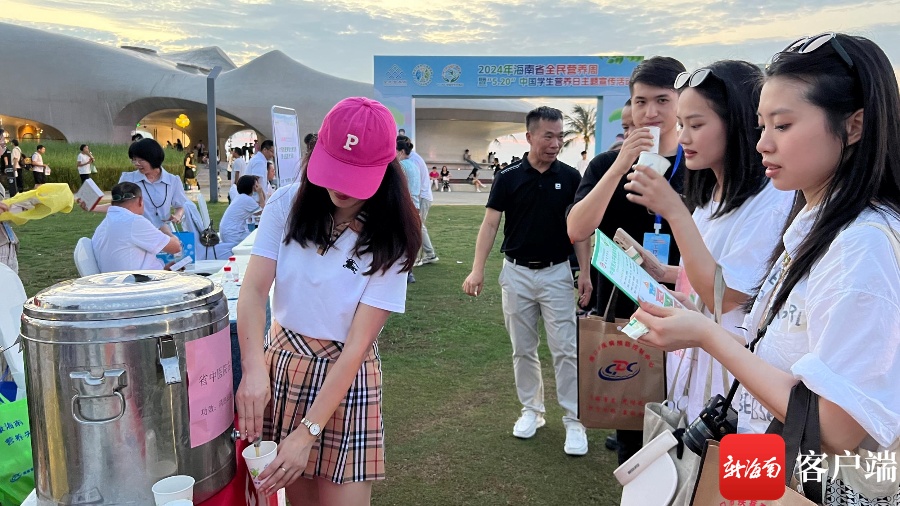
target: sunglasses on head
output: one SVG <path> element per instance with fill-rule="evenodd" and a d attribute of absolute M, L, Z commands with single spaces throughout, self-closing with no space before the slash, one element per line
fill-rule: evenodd
<path fill-rule="evenodd" d="M 129 192 L 125 192 L 127 193 L 119 194 L 112 194 L 111 198 L 112 202 L 119 202 L 132 199 L 137 197 L 137 196 Z"/>
<path fill-rule="evenodd" d="M 702 68 L 691 72 L 682 72 L 675 78 L 674 87 L 677 90 L 681 89 L 686 86 L 692 87 L 696 87 L 703 83 L 709 76 L 717 77 L 710 68 Z"/>
<path fill-rule="evenodd" d="M 831 32 L 827 32 L 814 36 L 801 38 L 788 45 L 781 53 L 792 53 L 807 54 L 813 52 L 827 44 L 829 44 L 841 58 L 850 69 L 854 69 L 854 64 L 849 55 L 839 42 L 835 33 Z M 776 54 L 773 60 L 777 59 L 778 55 Z"/>

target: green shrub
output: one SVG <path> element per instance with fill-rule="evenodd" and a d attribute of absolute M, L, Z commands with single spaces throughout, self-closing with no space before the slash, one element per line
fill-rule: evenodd
<path fill-rule="evenodd" d="M 43 156 L 44 163 L 50 166 L 51 172 L 47 179 L 47 183 L 68 183 L 74 192 L 80 187 L 81 182 L 76 165 L 80 145 L 61 141 L 19 141 L 24 156 L 29 157 L 34 153 L 37 145 L 42 144 L 47 148 Z M 91 175 L 94 181 L 103 191 L 109 191 L 119 180 L 121 173 L 135 170 L 127 155 L 129 144 L 112 144 L 88 143 L 94 158 L 98 173 Z M 166 160 L 163 165 L 167 171 L 181 178 L 183 173 L 183 154 L 172 150 L 166 150 Z M 26 170 L 23 176 L 23 182 L 26 189 L 34 188 L 33 177 L 30 170 Z"/>

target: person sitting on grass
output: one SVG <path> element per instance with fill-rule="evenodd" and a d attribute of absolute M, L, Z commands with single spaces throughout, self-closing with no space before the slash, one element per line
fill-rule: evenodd
<path fill-rule="evenodd" d="M 92 238 L 92 247 L 100 272 L 110 272 L 136 270 L 164 270 L 163 262 L 155 255 L 161 252 L 176 254 L 181 253 L 181 242 L 171 233 L 167 224 L 157 229 L 143 216 L 144 210 L 141 188 L 135 183 L 123 182 L 114 186 L 111 191 L 112 203 L 107 211 L 107 215 L 97 228 Z"/>

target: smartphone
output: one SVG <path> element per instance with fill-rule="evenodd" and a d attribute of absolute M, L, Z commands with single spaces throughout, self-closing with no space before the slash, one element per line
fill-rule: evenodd
<path fill-rule="evenodd" d="M 618 245 L 633 259 L 657 280 L 664 278 L 666 273 L 666 266 L 660 263 L 656 256 L 646 251 L 641 244 L 636 241 L 626 232 L 622 229 L 618 228 L 613 238 L 614 242 Z"/>
<path fill-rule="evenodd" d="M 186 266 L 192 262 L 192 256 L 187 255 L 172 265 L 169 269 L 173 272 L 176 272 Z"/>

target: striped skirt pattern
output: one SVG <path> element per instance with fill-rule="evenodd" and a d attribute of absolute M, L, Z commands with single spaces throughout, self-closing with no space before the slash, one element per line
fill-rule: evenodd
<path fill-rule="evenodd" d="M 322 477 L 338 484 L 384 479 L 384 460 L 381 365 L 376 342 L 365 358 L 346 396 L 328 422 L 316 421 L 323 429 L 318 441 L 312 447 L 304 477 Z M 279 442 L 294 430 L 307 430 L 301 421 L 313 403 L 324 382 L 327 373 L 340 355 L 344 344 L 339 342 L 313 339 L 293 332 L 276 325 L 265 353 L 270 375 L 272 391 L 272 403 L 264 418 L 263 439 Z"/>

